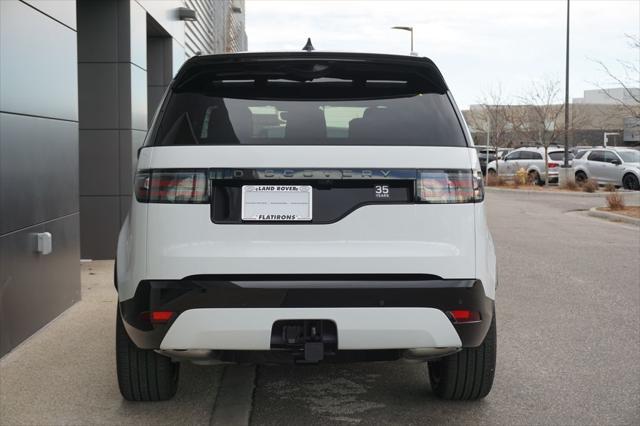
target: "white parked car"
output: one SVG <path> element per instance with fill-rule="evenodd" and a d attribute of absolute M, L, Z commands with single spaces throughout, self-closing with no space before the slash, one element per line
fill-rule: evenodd
<path fill-rule="evenodd" d="M 611 148 L 595 148 L 587 151 L 578 158 L 574 159 L 573 166 L 575 173 L 575 178 L 577 182 L 583 182 L 589 179 L 594 179 L 600 184 L 611 184 L 633 190 L 640 190 L 640 151 L 631 149 Z"/>
<path fill-rule="evenodd" d="M 482 177 L 476 150 L 439 70 L 430 59 L 407 56 L 345 53 L 298 52 L 290 53 L 247 53 L 191 57 L 182 67 L 170 85 L 140 153 L 129 214 L 119 235 L 115 276 L 119 302 L 116 329 L 117 373 L 121 393 L 127 400 L 165 400 L 175 395 L 181 360 L 209 363 L 246 361 L 312 363 L 328 360 L 361 361 L 408 359 L 427 361 L 432 391 L 443 399 L 468 400 L 486 397 L 492 386 L 496 358 L 495 291 L 497 279 L 494 245 L 487 226 Z"/>
<path fill-rule="evenodd" d="M 501 159 L 489 163 L 487 167 L 489 175 L 511 178 L 522 168 L 526 171 L 529 181 L 538 184 L 544 184 L 545 180 L 545 171 L 544 148 L 532 147 L 525 147 L 516 149 L 510 152 Z M 557 148 L 548 148 L 548 157 L 549 182 L 558 182 L 558 172 L 564 161 L 564 151 Z M 572 161 L 572 154 L 569 152 L 569 160 Z"/>

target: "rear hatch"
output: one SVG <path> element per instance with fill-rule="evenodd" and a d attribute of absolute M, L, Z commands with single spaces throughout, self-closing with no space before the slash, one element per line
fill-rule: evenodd
<path fill-rule="evenodd" d="M 136 185 L 137 199 L 148 208 L 148 273 L 158 278 L 179 278 L 194 274 L 289 273 L 424 273 L 450 278 L 468 278 L 474 276 L 474 205 L 478 200 L 478 179 L 472 167 L 476 152 L 468 147 L 461 121 L 439 72 L 430 60 L 383 55 L 303 54 L 281 55 L 222 55 L 189 61 L 175 80 L 156 119 L 140 159 Z"/>

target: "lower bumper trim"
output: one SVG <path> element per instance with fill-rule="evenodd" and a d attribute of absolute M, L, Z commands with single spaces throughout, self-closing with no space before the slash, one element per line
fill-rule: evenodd
<path fill-rule="evenodd" d="M 182 280 L 145 280 L 140 283 L 133 298 L 120 302 L 120 311 L 128 333 L 138 347 L 148 349 L 158 349 L 173 325 L 184 316 L 200 310 L 221 310 L 236 309 L 241 316 L 258 310 L 278 308 L 279 312 L 291 310 L 299 311 L 302 316 L 289 316 L 288 319 L 304 319 L 303 313 L 315 309 L 375 308 L 384 313 L 387 309 L 400 308 L 431 308 L 443 312 L 459 309 L 467 309 L 480 313 L 481 321 L 477 323 L 464 324 L 452 324 L 463 347 L 476 347 L 483 341 L 493 316 L 493 300 L 485 296 L 482 282 L 472 279 L 440 279 L 434 276 L 414 275 L 371 276 L 365 275 L 341 276 L 301 276 L 289 277 L 285 276 L 253 278 L 249 276 L 238 277 L 206 276 L 192 277 Z M 170 311 L 175 313 L 173 320 L 165 324 L 152 324 L 147 320 L 149 311 Z M 406 346 L 402 349 L 430 346 L 425 344 L 417 346 Z M 189 347 L 174 346 L 170 349 L 189 349 Z M 271 329 L 272 323 L 260 325 Z M 253 350 L 268 349 L 268 345 Z M 376 349 L 360 347 L 357 349 Z"/>
<path fill-rule="evenodd" d="M 337 330 L 337 350 L 393 349 L 451 347 L 461 347 L 461 342 L 451 322 L 442 311 L 432 308 L 377 308 L 257 308 L 253 309 L 237 308 L 196 309 L 185 311 L 173 324 L 161 342 L 160 349 L 186 349 L 193 348 L 219 350 L 268 350 L 272 348 L 271 342 L 272 328 L 277 321 L 288 320 L 323 320 L 335 323 Z"/>

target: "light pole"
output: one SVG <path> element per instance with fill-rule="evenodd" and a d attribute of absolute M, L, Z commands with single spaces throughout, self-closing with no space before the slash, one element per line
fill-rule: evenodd
<path fill-rule="evenodd" d="M 564 161 L 559 173 L 559 186 L 565 185 L 568 182 L 573 182 L 575 178 L 569 164 L 569 82 L 569 76 L 570 32 L 570 0 L 567 0 L 566 21 L 566 40 L 565 63 L 565 89 L 564 112 Z"/>
<path fill-rule="evenodd" d="M 410 54 L 413 54 L 414 52 L 413 32 L 413 27 L 405 26 L 395 26 L 391 28 L 400 30 L 409 31 L 411 34 L 411 47 Z"/>
<path fill-rule="evenodd" d="M 569 45 L 570 23 L 570 0 L 567 0 L 567 12 L 566 19 L 567 17 L 566 28 L 566 46 L 565 79 L 565 102 L 564 109 L 565 107 L 564 140 L 565 149 L 564 164 L 564 169 L 569 167 L 568 159 L 569 143 L 569 71 Z"/>

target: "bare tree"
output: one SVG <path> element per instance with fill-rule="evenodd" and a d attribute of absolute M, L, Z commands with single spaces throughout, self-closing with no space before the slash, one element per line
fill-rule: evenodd
<path fill-rule="evenodd" d="M 483 130 L 487 136 L 489 145 L 494 144 L 496 159 L 498 155 L 498 147 L 506 147 L 507 133 L 510 126 L 505 113 L 506 107 L 501 84 L 498 84 L 485 93 L 478 103 L 480 108 L 470 114 L 472 122 L 471 124 L 474 128 Z M 496 169 L 499 163 L 496 160 Z"/>
<path fill-rule="evenodd" d="M 623 96 L 620 97 L 616 96 L 610 91 L 606 89 L 600 84 L 594 84 L 600 89 L 611 99 L 623 106 L 632 117 L 640 120 L 640 37 L 628 34 L 625 34 L 635 57 L 635 61 L 618 60 L 617 62 L 621 67 L 623 75 L 619 75 L 613 72 L 609 66 L 600 60 L 594 60 L 613 82 L 623 88 Z"/>
<path fill-rule="evenodd" d="M 549 183 L 548 162 L 548 149 L 551 144 L 557 141 L 564 132 L 561 120 L 564 106 L 559 100 L 561 88 L 559 81 L 549 79 L 536 82 L 533 82 L 531 86 L 519 99 L 523 105 L 513 106 L 510 111 L 509 118 L 515 132 L 535 138 L 538 144 L 544 148 L 545 172 L 544 180 L 547 185 Z"/>

